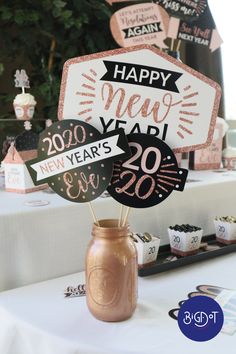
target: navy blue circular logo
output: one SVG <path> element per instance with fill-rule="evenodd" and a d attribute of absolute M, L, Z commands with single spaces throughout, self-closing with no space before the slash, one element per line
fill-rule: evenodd
<path fill-rule="evenodd" d="M 220 331 L 223 325 L 224 321 L 224 315 L 222 310 L 219 304 L 213 299 L 209 297 L 205 296 L 196 296 L 185 301 L 180 308 L 178 316 L 178 324 L 180 329 L 184 335 L 188 338 L 192 340 L 201 342 L 210 340 L 216 336 Z"/>

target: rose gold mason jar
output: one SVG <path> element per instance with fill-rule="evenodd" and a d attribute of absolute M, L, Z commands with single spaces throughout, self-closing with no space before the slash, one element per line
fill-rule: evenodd
<path fill-rule="evenodd" d="M 130 318 L 135 309 L 137 301 L 137 256 L 136 249 L 132 241 L 128 235 L 128 226 L 118 227 L 118 220 L 109 219 L 111 220 L 99 220 L 99 226 L 94 224 L 92 232 L 93 239 L 90 242 L 87 253 L 86 260 L 86 294 L 87 304 L 90 311 L 97 319 L 105 321 L 120 321 Z"/>

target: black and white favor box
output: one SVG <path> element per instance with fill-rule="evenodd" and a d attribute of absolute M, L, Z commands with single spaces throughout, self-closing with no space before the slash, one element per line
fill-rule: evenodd
<path fill-rule="evenodd" d="M 137 250 L 138 258 L 138 266 L 141 267 L 148 265 L 156 261 L 156 259 L 158 254 L 160 243 L 160 238 L 151 234 L 147 232 L 143 233 L 132 233 L 131 237 L 133 240 Z"/>
<path fill-rule="evenodd" d="M 227 217 L 223 217 L 215 218 L 214 222 L 216 233 L 216 238 L 218 242 L 225 244 L 232 244 L 236 243 L 236 218 L 232 216 L 225 216 Z"/>
<path fill-rule="evenodd" d="M 171 252 L 177 255 L 181 256 L 185 256 L 195 254 L 199 249 L 201 242 L 203 233 L 203 229 L 199 227 L 187 225 L 179 225 L 171 226 L 168 228 L 168 232 L 169 236 Z"/>

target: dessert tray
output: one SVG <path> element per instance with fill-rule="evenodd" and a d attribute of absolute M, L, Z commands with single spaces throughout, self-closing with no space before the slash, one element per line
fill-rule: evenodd
<path fill-rule="evenodd" d="M 202 238 L 202 246 L 199 250 L 197 254 L 183 257 L 172 254 L 170 250 L 170 245 L 165 245 L 160 247 L 158 255 L 156 261 L 145 265 L 139 268 L 138 273 L 139 276 L 142 277 L 151 275 L 178 268 L 187 265 L 206 260 L 223 255 L 236 251 L 236 244 L 225 245 L 217 242 L 215 235 L 210 235 Z"/>

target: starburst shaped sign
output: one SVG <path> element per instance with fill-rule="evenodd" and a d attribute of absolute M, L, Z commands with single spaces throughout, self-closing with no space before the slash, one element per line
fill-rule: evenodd
<path fill-rule="evenodd" d="M 143 133 L 155 136 L 164 141 L 176 152 L 190 151 L 208 146 L 212 141 L 221 94 L 221 90 L 218 84 L 201 74 L 157 49 L 151 46 L 144 45 L 124 49 L 120 49 L 67 60 L 64 66 L 59 103 L 59 119 L 79 119 L 89 123 L 104 133 L 117 128 L 123 128 L 126 134 Z"/>

